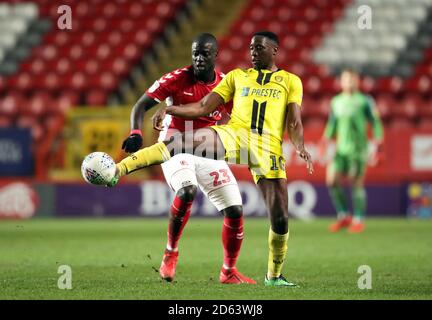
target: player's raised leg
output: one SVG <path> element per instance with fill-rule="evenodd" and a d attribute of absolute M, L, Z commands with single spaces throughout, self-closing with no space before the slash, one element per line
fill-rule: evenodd
<path fill-rule="evenodd" d="M 329 226 L 329 232 L 336 232 L 342 229 L 348 227 L 351 223 L 352 217 L 348 210 L 348 203 L 342 185 L 343 173 L 341 168 L 343 159 L 336 157 L 329 165 L 327 169 L 326 183 L 332 202 L 337 214 L 337 221 Z"/>
<path fill-rule="evenodd" d="M 211 128 L 202 128 L 191 132 L 174 135 L 169 140 L 157 143 L 151 146 L 142 149 L 130 155 L 117 164 L 116 176 L 107 186 L 114 186 L 121 177 L 135 171 L 152 165 L 159 164 L 167 161 L 176 154 L 184 153 L 193 154 L 211 159 L 224 159 L 225 155 L 225 149 L 216 131 Z"/>
<path fill-rule="evenodd" d="M 270 218 L 271 226 L 269 231 L 268 242 L 269 246 L 268 269 L 265 279 L 265 285 L 270 286 L 296 286 L 295 284 L 288 281 L 282 275 L 282 269 L 286 256 L 288 248 L 289 229 L 288 226 L 288 199 L 286 179 L 269 179 L 263 178 L 258 181 L 258 186 L 262 193 L 268 210 L 268 214 Z"/>

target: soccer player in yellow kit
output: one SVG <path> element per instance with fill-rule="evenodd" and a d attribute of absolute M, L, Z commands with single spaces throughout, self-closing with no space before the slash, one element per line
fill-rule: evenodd
<path fill-rule="evenodd" d="M 265 31 L 253 34 L 250 47 L 253 68 L 244 70 L 236 69 L 228 73 L 215 89 L 199 102 L 185 105 L 167 107 L 165 112 L 174 116 L 186 118 L 195 118 L 209 114 L 220 105 L 233 99 L 233 107 L 229 124 L 194 130 L 192 137 L 184 134 L 173 137 L 169 140 L 158 143 L 134 153 L 117 164 L 117 175 L 107 186 L 114 186 L 120 177 L 144 167 L 165 162 L 178 153 L 186 152 L 205 157 L 225 160 L 231 163 L 248 164 L 255 182 L 260 189 L 265 201 L 270 219 L 268 268 L 264 283 L 269 286 L 297 286 L 282 276 L 282 270 L 288 247 L 288 201 L 285 162 L 282 151 L 283 134 L 286 126 L 291 141 L 300 157 L 305 160 L 310 174 L 314 172 L 311 157 L 304 147 L 303 130 L 301 118 L 302 82 L 296 75 L 280 69 L 274 64 L 279 45 L 278 36 L 271 32 Z"/>

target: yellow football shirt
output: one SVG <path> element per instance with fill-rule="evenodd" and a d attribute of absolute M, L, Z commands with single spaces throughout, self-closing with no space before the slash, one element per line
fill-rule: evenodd
<path fill-rule="evenodd" d="M 235 124 L 260 134 L 267 133 L 282 143 L 283 135 L 286 124 L 286 120 L 287 104 L 294 102 L 301 105 L 303 92 L 301 80 L 298 76 L 281 69 L 275 72 L 267 70 L 256 70 L 252 68 L 246 70 L 240 69 L 235 69 L 227 74 L 213 91 L 217 93 L 227 102 L 233 99 L 233 108 L 231 114 L 230 124 Z"/>
<path fill-rule="evenodd" d="M 286 124 L 287 104 L 292 103 L 302 104 L 302 84 L 300 78 L 293 74 L 283 70 L 272 72 L 268 70 L 256 70 L 251 68 L 246 70 L 238 69 L 229 72 L 213 91 L 220 95 L 226 102 L 233 100 L 233 108 L 231 112 L 231 118 L 228 124 L 223 126 L 212 126 L 218 133 L 226 150 L 226 160 L 231 163 L 243 163 L 248 164 L 256 183 L 261 177 L 270 178 L 285 178 L 285 160 L 282 153 L 282 147 L 283 135 Z"/>

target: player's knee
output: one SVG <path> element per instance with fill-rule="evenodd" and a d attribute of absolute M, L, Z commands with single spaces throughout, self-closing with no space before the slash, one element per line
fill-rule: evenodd
<path fill-rule="evenodd" d="M 280 234 L 284 234 L 288 232 L 288 216 L 283 215 L 279 215 L 277 216 L 273 216 L 271 220 L 272 230 L 276 233 Z"/>
<path fill-rule="evenodd" d="M 184 187 L 179 190 L 178 189 L 177 196 L 178 197 L 184 201 L 189 202 L 193 201 L 196 195 L 197 191 L 197 186 L 193 185 L 189 185 L 189 186 Z"/>
<path fill-rule="evenodd" d="M 184 134 L 179 133 L 172 136 L 168 139 L 163 141 L 163 142 L 166 146 L 171 156 L 172 157 L 180 153 L 184 153 L 184 147 L 183 143 L 184 139 Z"/>
<path fill-rule="evenodd" d="M 353 187 L 358 188 L 363 188 L 364 186 L 363 179 L 361 178 L 357 178 L 353 179 Z"/>
<path fill-rule="evenodd" d="M 327 187 L 331 188 L 335 188 L 340 187 L 340 185 L 339 181 L 335 179 L 330 179 L 332 180 L 328 180 L 326 184 L 327 184 Z"/>
<path fill-rule="evenodd" d="M 339 174 L 335 173 L 329 173 L 331 174 L 327 174 L 326 179 L 326 183 L 327 187 L 331 188 L 332 187 L 337 187 L 341 186 L 342 178 Z"/>
<path fill-rule="evenodd" d="M 222 210 L 222 212 L 225 217 L 234 219 L 242 217 L 243 213 L 243 207 L 240 205 L 234 205 Z"/>

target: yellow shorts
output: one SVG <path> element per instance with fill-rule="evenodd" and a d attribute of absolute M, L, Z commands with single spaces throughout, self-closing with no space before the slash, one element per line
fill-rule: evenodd
<path fill-rule="evenodd" d="M 225 159 L 228 163 L 239 164 L 247 164 L 252 174 L 255 184 L 262 178 L 274 179 L 279 178 L 286 179 L 285 162 L 283 155 L 281 142 L 267 134 L 260 135 L 249 130 L 241 126 L 232 124 L 220 125 L 210 127 L 216 131 L 223 144 L 226 151 Z"/>

